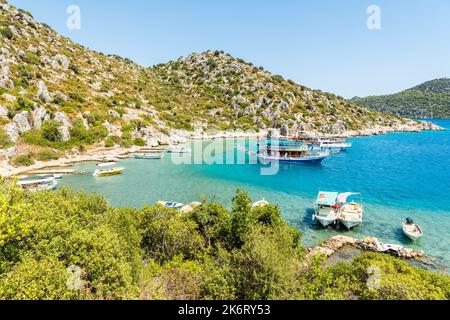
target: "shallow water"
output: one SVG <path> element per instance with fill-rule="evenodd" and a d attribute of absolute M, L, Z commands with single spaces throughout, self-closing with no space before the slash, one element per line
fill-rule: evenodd
<path fill-rule="evenodd" d="M 384 242 L 401 244 L 421 250 L 445 263 L 450 264 L 450 131 L 440 132 L 402 133 L 352 139 L 353 146 L 350 150 L 325 160 L 322 165 L 281 165 L 279 173 L 273 176 L 262 176 L 260 165 L 174 165 L 169 155 L 163 160 L 124 160 L 119 163 L 126 168 L 124 175 L 105 178 L 93 178 L 92 173 L 96 168 L 94 163 L 76 166 L 86 174 L 63 177 L 61 184 L 79 190 L 98 193 L 107 196 L 112 205 L 139 207 L 161 200 L 167 200 L 187 203 L 198 200 L 203 194 L 229 207 L 237 187 L 246 190 L 255 201 L 264 198 L 271 202 L 279 205 L 287 221 L 304 232 L 304 244 L 308 246 L 316 245 L 324 239 L 337 234 L 343 234 L 356 237 L 375 236 Z M 312 205 L 319 190 L 344 192 L 349 191 L 362 192 L 366 210 L 364 224 L 350 232 L 330 229 L 324 230 L 312 223 Z M 401 224 L 405 217 L 413 217 L 425 230 L 425 237 L 415 244 L 404 238 L 401 231 Z M 437 124 L 450 129 L 450 120 L 435 120 Z M 227 150 L 227 156 L 236 151 L 232 144 Z"/>

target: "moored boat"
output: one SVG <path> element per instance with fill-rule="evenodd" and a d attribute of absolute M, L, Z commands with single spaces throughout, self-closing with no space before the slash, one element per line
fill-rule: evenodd
<path fill-rule="evenodd" d="M 352 147 L 352 144 L 342 139 L 319 139 L 318 141 L 318 145 L 319 149 L 324 151 L 328 150 L 340 152 Z"/>
<path fill-rule="evenodd" d="M 183 203 L 172 202 L 166 201 L 159 201 L 156 203 L 164 207 L 174 209 L 180 209 L 185 206 Z"/>
<path fill-rule="evenodd" d="M 162 152 L 157 152 L 159 153 L 153 152 L 155 153 L 138 153 L 134 154 L 134 158 L 137 159 L 150 160 L 154 160 L 163 159 L 164 155 Z"/>
<path fill-rule="evenodd" d="M 348 198 L 353 196 L 358 195 L 362 198 L 360 193 L 353 193 L 350 192 L 346 193 L 339 194 L 337 200 L 339 208 L 339 215 L 338 219 L 340 223 L 344 225 L 347 229 L 351 229 L 359 225 L 363 222 L 364 209 L 361 203 L 352 202 L 348 202 Z"/>
<path fill-rule="evenodd" d="M 100 170 L 96 170 L 93 175 L 95 177 L 104 177 L 118 175 L 123 173 L 124 169 L 125 168 L 118 167 L 120 168 L 115 168 Z"/>
<path fill-rule="evenodd" d="M 296 164 L 307 164 L 320 163 L 324 160 L 329 157 L 330 154 L 327 152 L 314 152 L 309 149 L 308 145 L 301 143 L 290 141 L 279 141 L 274 145 L 271 140 L 267 145 L 268 146 L 262 148 L 260 144 L 258 144 L 257 157 L 262 163 L 276 161 L 278 162 Z"/>
<path fill-rule="evenodd" d="M 420 240 L 423 236 L 423 231 L 422 227 L 414 222 L 412 218 L 407 218 L 403 223 L 402 228 L 403 232 L 410 240 L 415 241 Z"/>
<path fill-rule="evenodd" d="M 50 177 L 44 177 L 28 178 L 30 177 L 19 179 L 18 183 L 23 189 L 28 191 L 35 192 L 45 190 L 54 190 L 56 189 L 58 185 L 58 181 L 52 176 L 53 177 L 48 176 Z"/>
<path fill-rule="evenodd" d="M 327 227 L 334 224 L 338 221 L 339 212 L 338 211 L 338 205 L 337 201 L 338 193 L 336 192 L 319 192 L 316 202 L 314 204 L 314 209 L 313 220 L 315 221 L 317 220 L 323 227 Z"/>
<path fill-rule="evenodd" d="M 263 198 L 262 200 L 255 202 L 251 205 L 252 210 L 253 209 L 263 207 L 270 205 L 270 203 L 266 200 Z"/>
<path fill-rule="evenodd" d="M 192 151 L 189 147 L 185 146 L 170 146 L 167 151 L 170 153 L 175 153 L 184 154 L 191 153 Z"/>
<path fill-rule="evenodd" d="M 117 164 L 116 162 L 110 161 L 112 162 L 108 162 L 98 163 L 97 166 L 100 167 L 104 167 L 113 166 Z"/>

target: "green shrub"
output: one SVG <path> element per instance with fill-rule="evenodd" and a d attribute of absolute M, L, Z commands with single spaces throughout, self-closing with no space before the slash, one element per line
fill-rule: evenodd
<path fill-rule="evenodd" d="M 44 150 L 46 151 L 41 151 L 35 154 L 34 158 L 37 160 L 42 161 L 46 161 L 55 160 L 59 159 L 60 155 L 56 152 L 51 150 Z"/>
<path fill-rule="evenodd" d="M 115 146 L 116 144 L 113 139 L 109 138 L 108 137 L 105 141 L 105 147 L 107 148 L 111 148 Z"/>
<path fill-rule="evenodd" d="M 41 59 L 39 57 L 36 53 L 30 51 L 26 51 L 22 59 L 25 62 L 34 65 L 38 65 L 41 63 Z"/>
<path fill-rule="evenodd" d="M 30 166 L 34 164 L 34 161 L 31 154 L 21 154 L 23 155 L 19 155 L 11 159 L 11 163 L 15 166 L 19 167 L 20 166 L 26 166 L 24 167 Z"/>
<path fill-rule="evenodd" d="M 58 122 L 53 120 L 47 120 L 49 121 L 45 121 L 42 125 L 42 137 L 47 140 L 51 142 L 58 142 L 62 141 L 62 135 L 59 130 L 59 127 L 62 125 Z"/>
<path fill-rule="evenodd" d="M 0 30 L 0 34 L 4 37 L 10 40 L 14 38 L 14 34 L 13 33 L 9 28 L 5 27 L 1 27 Z"/>
<path fill-rule="evenodd" d="M 5 130 L 4 128 L 0 128 L 0 149 L 5 149 L 11 146 L 12 144 L 12 143 L 9 136 Z"/>
<path fill-rule="evenodd" d="M 133 143 L 135 146 L 144 147 L 146 144 L 145 140 L 141 138 L 136 138 L 133 142 Z"/>

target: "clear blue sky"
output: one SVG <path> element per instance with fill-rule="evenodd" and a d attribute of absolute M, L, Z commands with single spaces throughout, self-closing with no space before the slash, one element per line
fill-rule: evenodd
<path fill-rule="evenodd" d="M 431 79 L 450 76 L 450 1 L 445 0 L 221 0 L 15 0 L 9 0 L 12 5 L 31 11 L 35 18 L 52 26 L 56 31 L 90 48 L 107 53 L 114 53 L 129 58 L 142 65 L 149 66 L 174 59 L 187 54 L 212 49 L 223 50 L 304 85 L 349 97 L 393 93 Z M 66 8 L 73 3 L 81 8 L 81 30 L 68 30 L 66 26 Z M 369 30 L 366 25 L 367 17 L 366 10 L 371 3 L 381 7 L 381 30 Z"/>

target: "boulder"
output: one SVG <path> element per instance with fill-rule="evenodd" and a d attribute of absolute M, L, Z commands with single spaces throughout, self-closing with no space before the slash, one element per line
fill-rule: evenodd
<path fill-rule="evenodd" d="M 2 106 L 0 106 L 0 118 L 7 118 L 8 116 L 8 109 L 6 107 Z"/>
<path fill-rule="evenodd" d="M 65 113 L 61 112 L 57 112 L 55 115 L 55 116 L 54 120 L 57 121 L 61 123 L 61 125 L 59 128 L 59 130 L 62 136 L 64 142 L 70 140 L 70 128 L 72 127 L 70 122 Z"/>
<path fill-rule="evenodd" d="M 113 110 L 109 110 L 108 113 L 110 115 L 115 118 L 119 119 L 121 117 L 119 113 Z"/>
<path fill-rule="evenodd" d="M 32 115 L 33 121 L 33 126 L 38 129 L 41 128 L 43 122 L 50 119 L 50 116 L 44 108 L 37 108 L 37 109 L 33 111 Z"/>
<path fill-rule="evenodd" d="M 20 133 L 24 133 L 31 130 L 32 129 L 31 125 L 29 121 L 29 112 L 27 111 L 22 111 L 24 112 L 19 113 L 14 116 L 13 120 L 16 124 Z"/>
<path fill-rule="evenodd" d="M 5 126 L 5 130 L 8 135 L 9 136 L 11 141 L 15 143 L 18 139 L 20 135 L 20 132 L 18 127 L 16 123 L 10 123 Z"/>
<path fill-rule="evenodd" d="M 13 95 L 5 93 L 2 96 L 2 98 L 6 100 L 7 102 L 11 102 L 12 103 L 16 102 L 17 98 Z"/>
<path fill-rule="evenodd" d="M 39 81 L 37 85 L 38 85 L 38 91 L 37 95 L 38 97 L 42 102 L 46 103 L 50 102 L 51 98 L 47 88 L 44 82 L 43 81 Z"/>
<path fill-rule="evenodd" d="M 67 69 L 68 69 L 70 64 L 70 61 L 65 55 L 59 54 L 55 56 L 55 61 L 57 61 L 59 65 L 61 65 L 62 68 Z"/>

